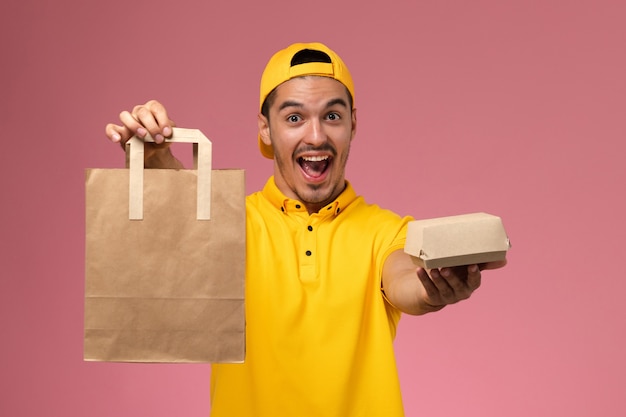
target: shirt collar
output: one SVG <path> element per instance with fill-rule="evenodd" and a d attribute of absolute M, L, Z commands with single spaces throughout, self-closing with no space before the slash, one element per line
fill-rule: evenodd
<path fill-rule="evenodd" d="M 273 175 L 266 183 L 262 191 L 263 196 L 275 207 L 285 213 L 303 212 L 306 213 L 306 208 L 304 204 L 297 200 L 291 199 L 284 195 L 277 187 Z M 319 215 L 326 217 L 332 215 L 336 216 L 342 212 L 347 206 L 357 198 L 357 195 L 349 181 L 346 181 L 346 186 L 342 193 L 331 203 L 319 210 Z"/>

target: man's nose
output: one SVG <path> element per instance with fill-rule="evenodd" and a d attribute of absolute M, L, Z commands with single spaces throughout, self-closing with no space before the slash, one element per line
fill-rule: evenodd
<path fill-rule="evenodd" d="M 309 144 L 314 146 L 318 146 L 326 142 L 327 138 L 322 124 L 320 120 L 316 119 L 311 119 L 307 133 L 305 138 L 305 142 Z"/>

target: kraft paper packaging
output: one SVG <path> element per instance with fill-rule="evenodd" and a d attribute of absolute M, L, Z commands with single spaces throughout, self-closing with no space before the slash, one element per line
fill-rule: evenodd
<path fill-rule="evenodd" d="M 510 247 L 510 242 L 503 225 L 501 218 L 487 213 L 480 212 L 460 215 L 412 221 L 408 226 L 405 252 L 411 255 L 416 264 L 428 269 L 475 264 L 504 260 Z"/>
<path fill-rule="evenodd" d="M 235 363 L 244 361 L 245 347 L 244 291 L 245 257 L 245 182 L 243 170 L 211 170 L 211 142 L 199 130 L 175 128 L 171 142 L 194 142 L 194 170 L 143 169 L 143 141 L 136 138 L 130 139 L 127 151 L 129 169 L 87 169 L 86 174 L 86 258 L 84 344 L 84 359 L 92 361 L 149 362 L 194 362 Z"/>

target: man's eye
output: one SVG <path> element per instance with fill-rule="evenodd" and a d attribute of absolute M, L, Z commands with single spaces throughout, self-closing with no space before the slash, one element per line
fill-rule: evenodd
<path fill-rule="evenodd" d="M 327 115 L 327 119 L 330 120 L 336 120 L 340 119 L 340 116 L 336 113 L 330 113 Z"/>
<path fill-rule="evenodd" d="M 298 122 L 300 119 L 301 118 L 297 115 L 291 115 L 288 117 L 288 121 L 294 123 Z"/>

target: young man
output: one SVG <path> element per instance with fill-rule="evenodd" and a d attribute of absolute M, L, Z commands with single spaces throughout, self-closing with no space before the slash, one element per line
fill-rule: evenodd
<path fill-rule="evenodd" d="M 244 364 L 221 364 L 212 366 L 212 416 L 298 417 L 403 416 L 402 404 L 392 343 L 401 312 L 416 315 L 431 312 L 469 297 L 480 285 L 481 270 L 502 267 L 504 262 L 428 271 L 416 267 L 403 250 L 408 218 L 402 218 L 391 212 L 366 203 L 345 179 L 345 167 L 357 124 L 353 80 L 341 58 L 322 43 L 292 45 L 274 55 L 268 63 L 261 80 L 260 112 L 258 118 L 260 148 L 263 155 L 274 160 L 274 173 L 262 190 L 247 197 L 246 359 Z M 143 138 L 148 132 L 160 143 L 171 134 L 173 124 L 160 102 L 151 101 L 119 116 L 122 124 L 107 124 L 106 134 L 114 142 L 126 142 L 133 134 Z M 146 166 L 177 169 L 181 165 L 166 146 L 159 144 L 146 149 Z"/>

